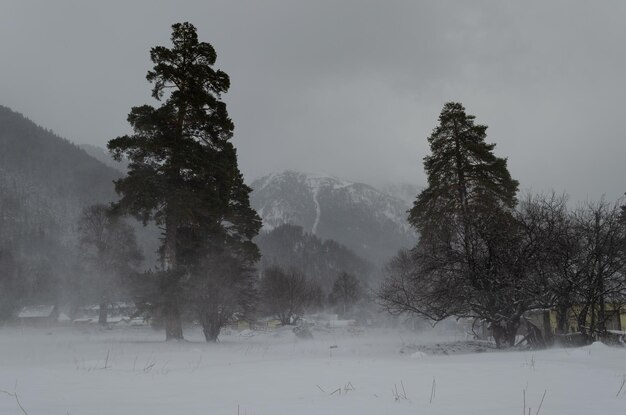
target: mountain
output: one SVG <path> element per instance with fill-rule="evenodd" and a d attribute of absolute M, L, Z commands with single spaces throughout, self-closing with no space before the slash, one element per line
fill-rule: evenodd
<path fill-rule="evenodd" d="M 42 303 L 57 304 L 70 301 L 69 293 L 78 283 L 81 277 L 76 235 L 77 221 L 84 207 L 96 203 L 107 204 L 116 199 L 113 181 L 122 176 L 121 172 L 106 165 L 92 157 L 76 145 L 37 125 L 28 119 L 6 107 L 0 106 L 0 321 L 21 305 Z M 143 233 L 143 227 L 135 225 L 139 232 L 138 239 L 157 239 L 148 232 Z"/>
<path fill-rule="evenodd" d="M 119 172 L 96 160 L 74 144 L 41 127 L 19 114 L 6 107 L 0 106 L 0 169 L 4 177 L 11 176 L 22 182 L 31 184 L 52 198 L 60 198 L 89 203 L 111 199 L 115 197 L 112 181 L 121 176 Z"/>
<path fill-rule="evenodd" d="M 97 160 L 110 167 L 123 173 L 126 173 L 128 165 L 127 161 L 123 160 L 118 162 L 119 161 L 114 160 L 110 153 L 105 149 L 101 147 L 95 145 L 87 144 L 79 144 L 78 146 L 82 149 L 89 155 Z"/>
<path fill-rule="evenodd" d="M 406 220 L 409 204 L 401 199 L 389 195 L 366 184 L 346 181 L 333 177 L 309 174 L 293 171 L 286 171 L 265 176 L 252 183 L 251 205 L 256 209 L 263 221 L 263 230 L 269 231 L 285 223 L 301 226 L 305 231 L 324 239 L 332 239 L 346 246 L 362 257 L 380 266 L 387 262 L 400 249 L 413 246 L 416 241 L 416 235 Z"/>
<path fill-rule="evenodd" d="M 388 183 L 382 186 L 377 187 L 380 191 L 386 194 L 401 200 L 405 202 L 408 206 L 412 206 L 417 196 L 422 189 L 418 186 L 413 184 L 407 183 Z"/>
<path fill-rule="evenodd" d="M 289 224 L 283 224 L 268 232 L 264 232 L 256 238 L 256 242 L 261 252 L 262 256 L 260 267 L 262 269 L 275 265 L 285 268 L 296 268 L 313 281 L 316 281 L 325 293 L 329 293 L 337 276 L 342 272 L 350 273 L 359 279 L 365 287 L 375 276 L 377 278 L 375 266 L 357 255 L 346 247 L 332 240 L 322 240 L 314 235 L 304 232 L 302 227 Z"/>

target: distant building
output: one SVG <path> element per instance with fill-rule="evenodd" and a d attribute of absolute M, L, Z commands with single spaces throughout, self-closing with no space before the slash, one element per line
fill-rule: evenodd
<path fill-rule="evenodd" d="M 19 324 L 27 326 L 34 326 L 38 327 L 45 326 L 49 326 L 55 323 L 59 315 L 59 312 L 56 306 L 52 305 L 39 305 L 35 306 L 24 306 L 17 315 L 16 319 Z"/>

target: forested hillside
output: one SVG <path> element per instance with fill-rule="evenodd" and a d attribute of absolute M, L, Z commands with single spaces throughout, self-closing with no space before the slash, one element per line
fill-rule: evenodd
<path fill-rule="evenodd" d="M 120 176 L 119 172 L 94 159 L 77 146 L 47 130 L 8 108 L 0 106 L 0 319 L 18 307 L 26 303 L 55 302 L 64 301 L 65 288 L 71 288 L 80 276 L 75 254 L 75 234 L 77 218 L 84 207 L 94 203 L 107 203 L 114 199 L 115 195 L 112 181 Z"/>
<path fill-rule="evenodd" d="M 127 171 L 128 164 L 127 160 L 116 161 L 106 149 L 95 145 L 89 144 L 79 144 L 78 146 L 83 150 L 89 155 L 97 160 L 110 167 L 123 173 Z"/>
<path fill-rule="evenodd" d="M 398 250 L 411 247 L 416 242 L 416 235 L 407 222 L 407 212 L 410 207 L 410 203 L 382 192 L 366 184 L 351 182 L 328 176 L 313 175 L 295 171 L 285 171 L 260 178 L 252 183 L 251 203 L 263 220 L 264 230 L 270 230 L 286 223 L 301 226 L 305 231 L 324 239 L 331 239 L 339 242 L 358 254 L 379 266 L 383 266 Z"/>
<path fill-rule="evenodd" d="M 305 232 L 301 226 L 286 224 L 276 228 L 270 232 L 261 234 L 256 240 L 262 254 L 260 268 L 276 265 L 286 268 L 295 268 L 300 271 L 310 279 L 318 283 L 322 290 L 328 293 L 339 273 L 346 272 L 355 276 L 365 285 L 377 274 L 374 265 L 360 257 L 343 245 L 333 240 L 323 240 L 312 234 Z"/>

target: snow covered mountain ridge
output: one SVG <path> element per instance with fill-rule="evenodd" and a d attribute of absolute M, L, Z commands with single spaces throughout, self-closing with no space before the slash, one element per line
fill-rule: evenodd
<path fill-rule="evenodd" d="M 333 177 L 287 170 L 279 173 L 274 173 L 254 181 L 252 185 L 251 203 L 263 220 L 263 229 L 267 231 L 286 223 L 302 226 L 304 230 L 324 239 L 333 239 L 347 246 L 361 256 L 379 265 L 383 264 L 395 254 L 398 249 L 411 247 L 416 241 L 415 233 L 407 222 L 407 211 L 410 206 L 406 201 L 389 195 L 366 184 L 352 182 Z"/>

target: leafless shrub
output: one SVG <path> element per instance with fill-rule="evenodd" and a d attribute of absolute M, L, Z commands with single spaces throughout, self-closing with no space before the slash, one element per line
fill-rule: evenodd
<path fill-rule="evenodd" d="M 621 385 L 616 395 L 616 397 L 620 397 L 619 396 L 622 392 L 622 391 L 626 385 L 626 375 L 623 375 Z"/>
<path fill-rule="evenodd" d="M 401 390 L 397 389 L 397 384 L 394 384 L 394 388 L 392 389 L 392 393 L 395 400 L 396 401 L 404 400 L 408 400 L 405 388 L 404 387 L 402 380 L 401 383 Z"/>
<path fill-rule="evenodd" d="M 433 401 L 435 397 L 436 391 L 436 381 L 434 376 L 432 381 L 430 397 L 429 403 L 432 404 Z"/>
<path fill-rule="evenodd" d="M 532 408 L 530 407 L 526 408 L 526 389 L 523 389 L 523 415 L 532 415 Z M 544 390 L 542 397 L 535 413 L 535 415 L 539 415 L 540 412 L 546 395 L 548 390 Z"/>

